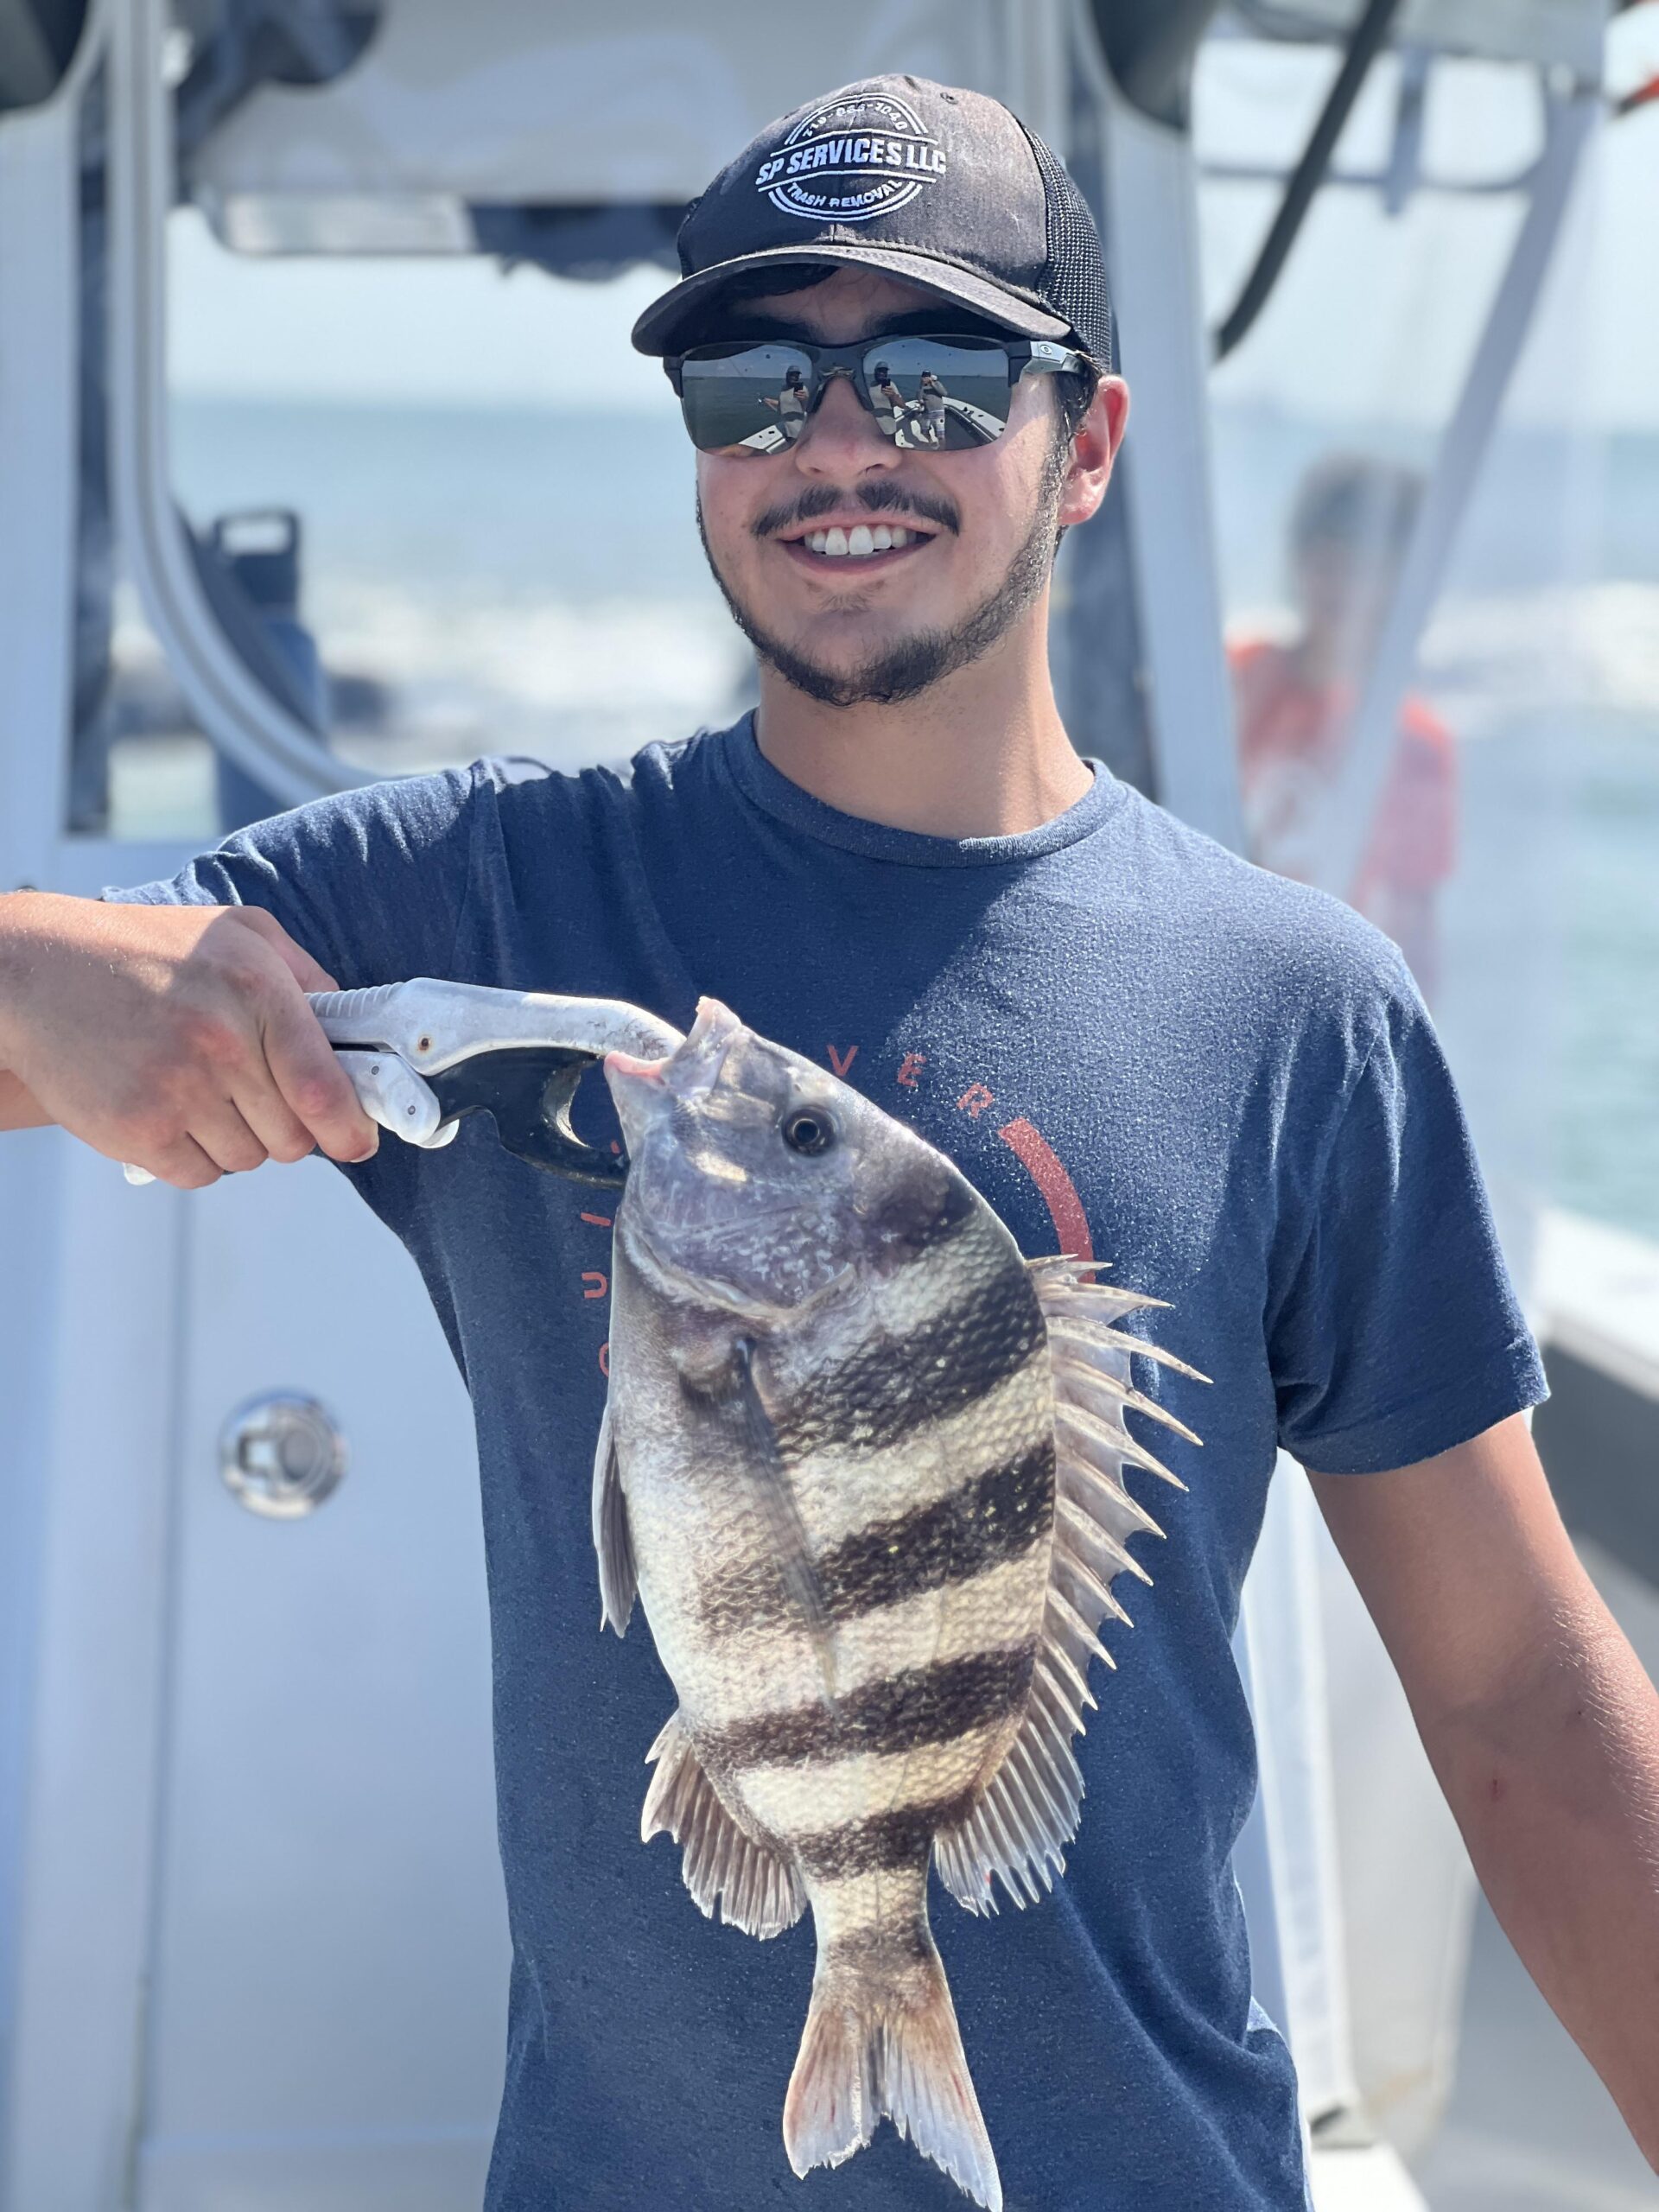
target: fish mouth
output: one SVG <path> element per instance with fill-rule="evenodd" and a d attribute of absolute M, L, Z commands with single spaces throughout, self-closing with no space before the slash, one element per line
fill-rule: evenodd
<path fill-rule="evenodd" d="M 630 1154 L 637 1157 L 648 1130 L 677 1102 L 690 1102 L 706 1094 L 719 1079 L 728 1052 L 745 1032 L 743 1023 L 719 1001 L 706 997 L 699 999 L 696 1020 L 682 1042 L 670 1054 L 657 1059 L 642 1058 L 617 1050 L 605 1053 L 602 1065 Z"/>
<path fill-rule="evenodd" d="M 663 1063 L 664 1080 L 677 1095 L 686 1098 L 709 1090 L 719 1078 L 728 1052 L 746 1033 L 738 1017 L 719 1001 L 705 996 L 699 999 L 696 1018 L 683 1041 Z"/>

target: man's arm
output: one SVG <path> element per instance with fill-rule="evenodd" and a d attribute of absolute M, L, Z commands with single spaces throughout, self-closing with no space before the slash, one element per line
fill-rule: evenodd
<path fill-rule="evenodd" d="M 1580 1564 L 1558 1516 L 1523 1417 L 1516 1414 L 1452 1452 L 1389 1473 L 1309 1477 L 1324 1515 L 1397 1668 L 1429 1756 L 1495 1911 L 1542 1993 L 1600 2074 L 1644 2153 L 1659 2170 L 1659 1697 Z"/>
<path fill-rule="evenodd" d="M 53 1120 L 18 1078 L 0 1069 L 0 1134 L 10 1130 L 49 1126 Z"/>
<path fill-rule="evenodd" d="M 35 892 L 0 895 L 0 1130 L 56 1122 L 111 1158 L 132 1161 L 179 1187 L 196 1188 L 270 1160 L 295 1161 L 318 1146 L 338 1161 L 368 1158 L 378 1141 L 304 995 L 334 988 L 333 979 L 263 909 L 246 907 L 124 906 Z"/>

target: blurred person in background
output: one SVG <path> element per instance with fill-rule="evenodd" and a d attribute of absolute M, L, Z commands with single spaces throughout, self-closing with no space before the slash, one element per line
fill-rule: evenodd
<path fill-rule="evenodd" d="M 1299 626 L 1292 639 L 1238 638 L 1230 643 L 1246 832 L 1250 857 L 1276 874 L 1318 883 L 1328 806 L 1344 759 L 1348 730 L 1385 620 L 1422 493 L 1415 472 L 1362 455 L 1336 454 L 1318 461 L 1303 478 L 1292 512 L 1287 551 Z M 1408 692 L 1402 702 L 1394 754 L 1357 871 L 1343 895 L 1399 945 L 1427 998 L 1434 998 L 1439 979 L 1438 897 L 1457 860 L 1457 759 L 1452 734 L 1421 697 Z"/>

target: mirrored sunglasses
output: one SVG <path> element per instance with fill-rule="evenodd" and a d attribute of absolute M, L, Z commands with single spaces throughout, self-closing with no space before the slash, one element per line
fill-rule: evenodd
<path fill-rule="evenodd" d="M 795 340 L 733 341 L 701 346 L 664 362 L 694 444 L 705 452 L 738 448 L 765 454 L 780 454 L 798 440 L 831 377 L 845 376 L 883 434 L 901 448 L 927 451 L 957 450 L 989 444 L 1007 427 L 1015 385 L 1027 374 L 1079 372 L 1087 365 L 1082 354 L 1057 343 L 956 335 L 898 334 L 837 348 Z"/>

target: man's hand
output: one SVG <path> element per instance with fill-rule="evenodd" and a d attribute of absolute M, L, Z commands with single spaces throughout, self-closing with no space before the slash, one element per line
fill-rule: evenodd
<path fill-rule="evenodd" d="M 1542 1993 L 1600 2074 L 1643 2151 L 1659 2169 L 1659 1697 L 1580 1564 L 1558 1516 L 1524 1420 L 1518 1414 L 1438 1458 L 1385 1474 L 1310 1477 L 1324 1515 L 1397 1667 L 1423 1740 L 1493 1909 Z"/>
<path fill-rule="evenodd" d="M 360 1161 L 373 1154 L 378 1140 L 304 995 L 338 988 L 332 978 L 260 908 L 124 906 L 30 892 L 0 896 L 0 1128 L 52 1120 L 111 1158 L 133 1163 L 180 1188 L 194 1189 L 271 1160 L 294 1162 L 317 1147 L 338 1161 Z"/>

